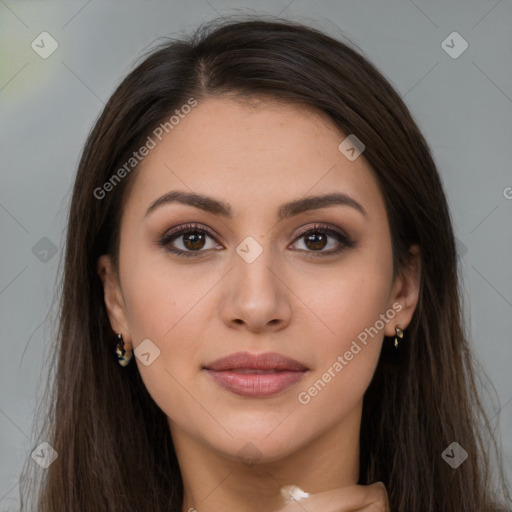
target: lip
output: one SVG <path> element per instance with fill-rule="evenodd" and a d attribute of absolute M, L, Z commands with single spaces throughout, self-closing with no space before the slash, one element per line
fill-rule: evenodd
<path fill-rule="evenodd" d="M 271 396 L 283 391 L 299 381 L 309 369 L 298 361 L 273 352 L 258 354 L 253 354 L 246 352 L 239 352 L 223 357 L 203 367 L 216 383 L 225 389 L 241 396 L 256 398 L 262 398 Z"/>

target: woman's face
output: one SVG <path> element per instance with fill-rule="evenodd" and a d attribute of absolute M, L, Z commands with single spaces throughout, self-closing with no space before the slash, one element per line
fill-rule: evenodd
<path fill-rule="evenodd" d="M 415 286 L 400 276 L 393 280 L 391 239 L 385 206 L 375 177 L 363 155 L 351 160 L 338 147 L 348 134 L 342 134 L 325 116 L 309 109 L 264 101 L 250 105 L 226 98 L 203 100 L 163 137 L 142 161 L 127 196 L 121 226 L 118 281 L 105 255 L 98 265 L 104 281 L 107 307 L 113 329 L 136 348 L 136 363 L 151 396 L 168 417 L 172 433 L 184 435 L 227 457 L 252 457 L 271 462 L 292 453 L 336 429 L 351 418 L 359 422 L 362 398 L 376 368 L 383 336 L 395 336 L 395 326 L 407 327 L 416 302 Z M 214 361 L 242 352 L 221 366 Z M 182 200 L 171 200 L 173 191 L 183 193 Z M 272 353 L 267 359 L 243 358 Z M 188 232 L 174 233 L 177 228 L 189 225 Z"/>

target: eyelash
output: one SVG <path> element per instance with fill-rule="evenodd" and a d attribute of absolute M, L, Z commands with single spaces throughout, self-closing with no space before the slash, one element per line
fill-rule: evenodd
<path fill-rule="evenodd" d="M 318 233 L 326 234 L 334 237 L 342 246 L 336 250 L 324 251 L 303 251 L 310 253 L 307 257 L 323 257 L 341 253 L 346 249 L 354 247 L 355 243 L 344 233 L 340 230 L 334 228 L 327 225 L 320 224 L 316 224 L 312 227 L 305 228 L 298 233 L 293 243 L 308 235 Z M 215 236 L 207 229 L 203 228 L 196 224 L 185 224 L 167 233 L 158 241 L 159 245 L 169 252 L 180 256 L 189 257 L 201 257 L 205 250 L 190 251 L 186 251 L 172 247 L 170 247 L 171 242 L 186 234 L 193 233 L 198 233 L 207 235 L 215 240 Z"/>

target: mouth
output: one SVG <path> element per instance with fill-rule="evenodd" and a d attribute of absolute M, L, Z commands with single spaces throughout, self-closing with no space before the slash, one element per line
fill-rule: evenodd
<path fill-rule="evenodd" d="M 304 377 L 305 373 L 309 371 L 307 367 L 297 361 L 277 353 L 252 354 L 245 352 L 239 352 L 220 359 L 203 367 L 213 380 L 224 389 L 240 396 L 255 398 L 263 398 L 275 395 L 291 387 Z"/>

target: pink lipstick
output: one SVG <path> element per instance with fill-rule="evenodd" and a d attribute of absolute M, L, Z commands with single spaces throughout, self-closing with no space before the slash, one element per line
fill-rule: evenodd
<path fill-rule="evenodd" d="M 288 388 L 302 379 L 308 368 L 297 361 L 277 353 L 252 354 L 247 352 L 233 353 L 203 367 L 218 385 L 238 395 L 253 398 L 262 398 L 274 395 Z"/>

